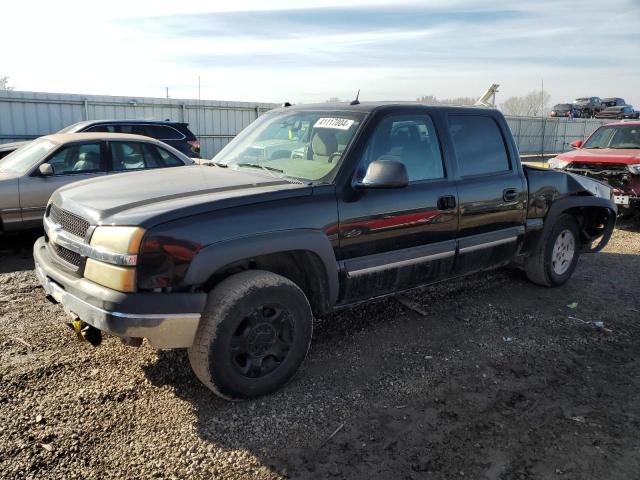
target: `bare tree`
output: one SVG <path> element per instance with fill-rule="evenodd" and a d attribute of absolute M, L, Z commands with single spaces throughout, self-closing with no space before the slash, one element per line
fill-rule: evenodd
<path fill-rule="evenodd" d="M 540 91 L 530 91 L 527 95 L 519 97 L 518 96 L 510 97 L 501 104 L 501 108 L 504 114 L 520 116 L 539 116 L 544 113 L 551 97 L 549 93 Z"/>
<path fill-rule="evenodd" d="M 417 102 L 422 103 L 428 105 L 451 105 L 464 106 L 473 105 L 477 99 L 472 97 L 459 97 L 440 99 L 432 95 L 425 95 L 417 98 Z"/>
<path fill-rule="evenodd" d="M 7 76 L 3 77 L 0 77 L 0 91 L 3 90 L 14 90 L 14 87 L 10 86 L 9 87 L 8 81 L 9 83 L 9 77 Z"/>

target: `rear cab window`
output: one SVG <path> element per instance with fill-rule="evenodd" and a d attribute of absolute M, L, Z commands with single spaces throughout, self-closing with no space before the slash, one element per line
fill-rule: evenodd
<path fill-rule="evenodd" d="M 459 170 L 462 177 L 490 174 L 511 171 L 511 166 L 505 143 L 499 125 L 492 117 L 484 115 L 458 115 L 454 114 L 448 116 L 449 129 Z"/>

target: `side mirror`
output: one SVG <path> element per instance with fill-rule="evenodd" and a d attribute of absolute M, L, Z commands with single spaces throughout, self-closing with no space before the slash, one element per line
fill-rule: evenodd
<path fill-rule="evenodd" d="M 574 140 L 576 141 L 571 142 L 570 145 L 572 148 L 577 149 L 581 148 L 583 144 L 583 141 L 579 140 Z"/>
<path fill-rule="evenodd" d="M 52 176 L 54 175 L 54 171 L 52 166 L 48 163 L 43 163 L 43 164 L 39 166 L 39 171 L 41 175 L 46 177 L 48 176 Z"/>
<path fill-rule="evenodd" d="M 365 177 L 355 185 L 359 188 L 373 188 L 377 189 L 396 188 L 401 188 L 406 187 L 409 183 L 408 173 L 405 165 L 400 162 L 392 160 L 375 160 L 369 164 Z"/>

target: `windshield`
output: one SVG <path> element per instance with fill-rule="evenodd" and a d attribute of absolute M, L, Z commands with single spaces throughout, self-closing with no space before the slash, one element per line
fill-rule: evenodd
<path fill-rule="evenodd" d="M 327 180 L 335 172 L 344 152 L 364 118 L 364 114 L 349 112 L 321 111 L 280 111 L 266 113 L 243 131 L 213 158 L 215 163 L 233 168 L 246 168 L 261 169 L 270 175 L 291 177 L 305 181 Z"/>
<path fill-rule="evenodd" d="M 640 149 L 640 125 L 621 125 L 617 126 L 610 126 L 600 127 L 585 143 L 584 148 L 591 149 L 613 148 L 616 149 Z"/>
<path fill-rule="evenodd" d="M 571 109 L 571 105 L 569 104 L 558 104 L 554 106 L 554 110 L 569 110 Z"/>
<path fill-rule="evenodd" d="M 26 173 L 49 152 L 58 145 L 46 139 L 37 139 L 22 146 L 2 159 L 0 163 L 0 172 L 22 175 Z"/>

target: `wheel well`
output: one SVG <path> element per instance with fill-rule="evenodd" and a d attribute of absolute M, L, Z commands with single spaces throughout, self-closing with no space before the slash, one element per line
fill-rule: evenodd
<path fill-rule="evenodd" d="M 562 212 L 570 215 L 574 217 L 578 224 L 580 235 L 580 241 L 583 246 L 588 245 L 596 238 L 604 234 L 608 221 L 610 215 L 615 214 L 605 207 L 595 206 L 580 206 L 570 208 Z"/>
<path fill-rule="evenodd" d="M 305 294 L 311 306 L 314 315 L 320 315 L 329 311 L 331 307 L 329 299 L 329 289 L 327 273 L 320 257 L 313 252 L 302 250 L 293 250 L 295 251 L 280 252 L 256 256 L 231 263 L 223 267 L 213 274 L 202 287 L 208 292 L 226 278 L 236 273 L 247 270 L 263 270 L 272 272 L 282 276 L 294 282 Z"/>

